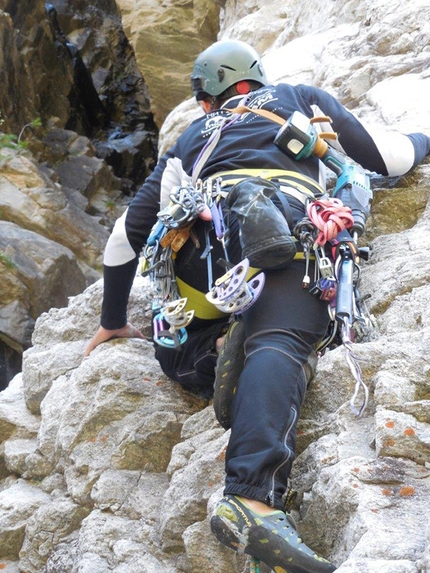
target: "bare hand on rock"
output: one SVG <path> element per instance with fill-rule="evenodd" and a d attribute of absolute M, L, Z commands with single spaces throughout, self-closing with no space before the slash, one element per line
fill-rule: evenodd
<path fill-rule="evenodd" d="M 89 343 L 84 353 L 84 357 L 88 357 L 91 352 L 100 344 L 114 338 L 139 338 L 143 339 L 145 338 L 141 332 L 130 323 L 127 323 L 125 326 L 119 329 L 109 330 L 101 326 L 99 328 Z"/>

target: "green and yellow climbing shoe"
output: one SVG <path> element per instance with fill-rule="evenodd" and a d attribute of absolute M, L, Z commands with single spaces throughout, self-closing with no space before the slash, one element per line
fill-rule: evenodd
<path fill-rule="evenodd" d="M 217 419 L 223 428 L 227 430 L 230 428 L 230 415 L 231 403 L 235 394 L 237 382 L 243 368 L 245 359 L 244 343 L 245 341 L 245 332 L 244 325 L 242 320 L 235 320 L 230 326 L 226 334 L 217 362 L 215 373 L 214 393 L 213 404 Z"/>
<path fill-rule="evenodd" d="M 260 515 L 248 507 L 235 496 L 227 495 L 217 504 L 211 520 L 211 527 L 212 531 L 220 542 L 233 550 L 250 555 L 260 560 L 270 567 L 276 573 L 332 573 L 337 568 L 325 559 L 319 556 L 303 543 L 296 531 L 293 520 L 289 515 L 277 510 L 267 515 Z"/>

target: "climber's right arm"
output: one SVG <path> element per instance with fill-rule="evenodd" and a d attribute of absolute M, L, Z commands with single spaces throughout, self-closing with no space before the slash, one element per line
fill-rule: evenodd
<path fill-rule="evenodd" d="M 131 289 L 136 273 L 139 257 L 154 224 L 157 220 L 157 214 L 160 209 L 160 194 L 166 195 L 175 184 L 179 185 L 184 174 L 181 170 L 181 162 L 175 157 L 173 148 L 160 159 L 154 171 L 145 181 L 122 216 L 117 220 L 107 243 L 104 254 L 103 267 L 104 288 L 100 327 L 89 344 L 85 352 L 86 357 L 99 344 L 115 337 L 143 337 L 140 332 L 127 321 L 127 307 Z"/>

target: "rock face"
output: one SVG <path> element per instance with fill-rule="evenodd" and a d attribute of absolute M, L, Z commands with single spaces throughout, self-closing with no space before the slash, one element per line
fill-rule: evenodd
<path fill-rule="evenodd" d="M 81 358 L 88 338 L 97 326 L 102 292 L 99 281 L 71 300 L 67 308 L 54 309 L 38 318 L 31 348 L 25 352 L 23 370 L 0 396 L 0 432 L 3 443 L 0 506 L 2 544 L 0 554 L 9 571 L 38 572 L 88 571 L 181 572 L 244 571 L 245 559 L 219 546 L 211 535 L 208 521 L 211 509 L 222 492 L 224 454 L 229 434 L 217 425 L 211 404 L 179 389 L 160 372 L 150 343 L 143 340 L 116 340 L 100 346 L 85 361 Z M 298 457 L 294 465 L 292 485 L 300 494 L 294 511 L 301 534 L 310 545 L 333 560 L 341 573 L 418 573 L 429 572 L 428 521 L 430 392 L 428 379 L 429 317 L 430 288 L 426 280 L 430 271 L 428 193 L 429 165 L 422 165 L 409 178 L 407 195 L 400 182 L 391 190 L 375 186 L 374 219 L 369 227 L 369 236 L 375 234 L 372 260 L 363 267 L 362 293 L 371 294 L 371 311 L 376 315 L 377 329 L 370 341 L 354 345 L 354 352 L 361 362 L 363 377 L 370 390 L 370 403 L 363 417 L 357 419 L 348 406 L 355 384 L 340 348 L 328 352 L 320 359 L 318 373 L 307 394 L 299 430 Z M 145 280 L 136 279 L 129 305 L 130 318 L 140 329 L 148 326 L 149 293 Z M 394 235 L 377 235 L 384 224 L 384 206 L 393 193 L 405 201 Z M 415 205 L 415 222 L 410 221 L 410 205 Z"/>
<path fill-rule="evenodd" d="M 66 186 L 58 184 L 59 178 L 54 171 L 37 163 L 31 154 L 24 155 L 16 150 L 0 149 L 0 264 L 2 275 L 0 290 L 0 344 L 2 356 L 0 360 L 0 387 L 3 388 L 15 373 L 21 370 L 21 357 L 23 350 L 31 346 L 31 336 L 36 317 L 53 306 L 66 306 L 69 297 L 77 294 L 99 277 L 103 249 L 109 233 L 101 217 L 95 217 L 88 212 L 97 205 L 96 200 L 104 201 L 106 187 L 116 191 L 116 199 L 120 196 L 118 181 L 104 162 L 98 158 L 85 155 L 77 156 L 73 159 L 75 184 L 65 176 L 71 170 L 67 161 L 56 167 Z M 112 213 L 119 213 L 119 206 L 114 206 Z"/>
<path fill-rule="evenodd" d="M 118 126 L 126 121 L 130 127 L 147 122 L 148 128 L 152 127 L 147 88 L 136 64 L 132 48 L 124 34 L 120 15 L 116 3 L 112 0 L 92 3 L 90 11 L 85 2 L 56 0 L 46 4 L 41 0 L 33 2 L 23 1 L 18 4 L 8 0 L 2 0 L 1 9 L 3 54 L 4 83 L 0 97 L 2 116 L 8 131 L 17 133 L 25 123 L 39 117 L 46 123 L 50 118 L 57 117 L 60 126 L 88 135 L 92 132 L 114 121 Z"/>
<path fill-rule="evenodd" d="M 149 3 L 145 0 L 119 0 L 118 4 L 121 9 L 125 31 L 133 46 L 138 64 L 148 86 L 151 98 L 151 107 L 158 126 L 162 125 L 167 115 L 183 100 L 191 95 L 190 76 L 192 65 L 196 55 L 216 40 L 219 29 L 220 2 L 214 2 L 210 0 L 196 0 L 192 2 L 172 0 L 159 0 Z"/>
<path fill-rule="evenodd" d="M 98 257 L 86 248 L 79 251 L 79 241 L 61 238 L 62 228 L 78 203 L 88 216 L 73 222 L 90 231 L 97 211 L 104 182 L 112 176 L 98 160 L 92 142 L 61 126 L 47 135 L 42 154 L 63 159 L 51 165 L 14 151 L 2 156 L 1 205 L 0 246 L 2 271 L 8 286 L 2 293 L 16 322 L 8 337 L 31 330 L 30 320 L 37 320 L 30 347 L 24 353 L 23 369 L 0 395 L 0 568 L 8 573 L 233 573 L 244 572 L 247 559 L 220 546 L 209 532 L 209 514 L 222 492 L 225 448 L 230 434 L 217 425 L 211 404 L 181 390 L 161 373 L 149 342 L 142 340 L 115 340 L 98 347 L 87 359 L 81 359 L 86 343 L 97 327 L 103 286 L 97 281 L 82 292 L 84 277 Z M 364 240 L 372 245 L 372 257 L 362 268 L 361 294 L 370 295 L 368 305 L 375 318 L 376 332 L 353 348 L 370 395 L 368 408 L 358 419 L 348 405 L 356 387 L 341 347 L 324 354 L 303 406 L 291 486 L 299 493 L 293 511 L 304 541 L 337 564 L 339 573 L 430 573 L 430 530 L 428 504 L 430 492 L 430 391 L 428 357 L 430 346 L 430 227 L 430 163 L 426 162 L 401 179 L 372 178 L 375 200 Z M 430 132 L 427 26 L 430 8 L 424 3 L 351 2 L 341 7 L 329 2 L 271 2 L 247 0 L 222 3 L 219 22 L 205 22 L 206 29 L 219 27 L 223 36 L 252 40 L 264 55 L 271 78 L 309 81 L 330 90 L 366 120 L 403 130 Z M 33 271 L 37 285 L 39 264 L 52 268 L 54 258 L 78 294 L 41 314 L 40 293 L 28 287 L 27 276 Z M 130 320 L 140 328 L 148 327 L 151 306 L 147 284 L 137 277 L 129 304 Z M 163 147 L 196 111 L 187 100 L 163 124 Z M 181 12 L 164 3 L 147 9 L 146 16 L 174 22 Z M 55 272 L 49 285 L 53 296 L 63 296 Z M 24 300 L 32 310 L 26 320 L 18 320 Z M 41 229 L 49 228 L 53 211 L 60 225 L 51 225 L 55 240 Z M 134 14 L 136 31 L 145 7 L 143 3 Z M 76 164 L 93 177 L 74 177 Z M 15 247 L 17 239 L 28 246 L 25 255 Z"/>
<path fill-rule="evenodd" d="M 102 251 L 112 224 L 149 172 L 155 158 L 157 129 L 152 118 L 147 87 L 137 66 L 133 51 L 123 31 L 119 10 L 114 0 L 91 4 L 53 0 L 53 3 L 1 0 L 0 5 L 1 78 L 0 99 L 0 162 L 0 220 L 14 225 L 2 225 L 0 232 L 0 265 L 3 278 L 0 301 L 0 389 L 4 387 L 21 368 L 22 350 L 29 347 L 34 321 L 40 313 L 52 307 L 65 305 L 69 296 L 73 296 L 100 277 Z M 49 256 L 45 262 L 41 255 L 45 245 Z M 17 253 L 25 244 L 27 252 Z"/>

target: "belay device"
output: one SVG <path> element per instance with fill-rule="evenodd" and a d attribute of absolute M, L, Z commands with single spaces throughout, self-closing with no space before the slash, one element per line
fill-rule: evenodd
<path fill-rule="evenodd" d="M 323 300 L 328 300 L 334 324 L 333 332 L 330 339 L 325 342 L 327 347 L 333 340 L 339 327 L 341 340 L 345 350 L 347 362 L 356 381 L 354 394 L 350 402 L 352 410 L 359 416 L 363 413 L 368 401 L 368 389 L 362 379 L 360 366 L 353 352 L 352 345 L 354 334 L 362 335 L 370 331 L 372 321 L 361 297 L 358 292 L 360 276 L 359 258 L 367 260 L 369 253 L 368 248 L 358 248 L 357 240 L 363 234 L 373 198 L 369 178 L 360 168 L 346 161 L 344 156 L 327 144 L 326 139 L 336 139 L 336 133 L 317 133 L 314 122 L 331 122 L 330 118 L 324 117 L 311 120 L 300 112 L 295 112 L 282 126 L 275 139 L 275 144 L 284 152 L 296 160 L 306 159 L 312 156 L 316 156 L 337 175 L 338 179 L 331 197 L 326 203 L 329 207 L 337 204 L 349 207 L 350 211 L 340 223 L 333 237 L 327 237 L 316 242 L 308 225 L 309 219 L 299 222 L 295 231 L 299 239 L 305 239 L 304 247 L 309 249 L 312 241 L 318 267 L 322 276 L 313 287 L 314 294 L 319 294 Z M 334 268 L 322 250 L 329 238 L 335 262 Z M 365 396 L 359 409 L 355 404 L 360 388 Z M 313 215 L 312 206 L 308 206 L 308 215 Z"/>

